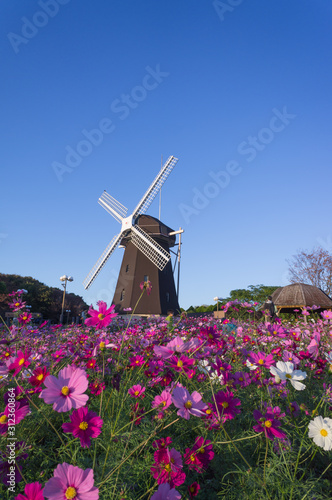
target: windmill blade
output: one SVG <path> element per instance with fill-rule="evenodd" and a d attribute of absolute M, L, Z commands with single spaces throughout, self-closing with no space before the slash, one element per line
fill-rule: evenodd
<path fill-rule="evenodd" d="M 131 229 L 131 240 L 134 245 L 153 263 L 160 269 L 158 270 L 163 270 L 167 263 L 170 259 L 170 254 L 165 250 L 154 240 L 140 227 L 138 225 L 134 225 Z"/>
<path fill-rule="evenodd" d="M 133 213 L 133 218 L 140 214 L 144 214 L 152 202 L 162 186 L 166 180 L 176 164 L 178 159 L 173 156 L 170 156 L 151 185 L 138 204 Z"/>
<path fill-rule="evenodd" d="M 122 223 L 122 221 L 126 216 L 128 209 L 119 202 L 105 191 L 103 193 L 98 200 L 98 203 L 110 214 L 119 222 Z"/>
<path fill-rule="evenodd" d="M 115 236 L 106 248 L 83 282 L 85 289 L 88 289 L 99 273 L 111 255 L 118 245 L 122 237 L 122 233 Z"/>

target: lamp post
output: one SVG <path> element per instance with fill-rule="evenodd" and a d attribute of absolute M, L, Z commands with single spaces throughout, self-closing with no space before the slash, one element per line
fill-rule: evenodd
<path fill-rule="evenodd" d="M 218 309 L 219 301 L 224 300 L 222 298 L 216 297 L 215 296 L 214 301 L 217 301 L 217 311 L 218 313 Z"/>
<path fill-rule="evenodd" d="M 66 291 L 67 281 L 73 281 L 73 277 L 65 275 L 64 275 L 60 277 L 60 281 L 62 281 L 62 285 L 64 288 L 62 303 L 62 306 L 60 318 L 60 324 L 64 323 L 63 322 L 63 315 L 64 309 L 65 297 Z"/>

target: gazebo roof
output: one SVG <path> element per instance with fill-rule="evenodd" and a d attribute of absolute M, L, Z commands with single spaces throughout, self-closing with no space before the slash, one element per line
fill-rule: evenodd
<path fill-rule="evenodd" d="M 301 283 L 297 283 L 278 288 L 273 292 L 272 297 L 274 304 L 278 307 L 290 308 L 301 307 L 311 307 L 315 305 L 321 308 L 328 309 L 332 309 L 332 299 L 320 289 L 312 285 Z"/>

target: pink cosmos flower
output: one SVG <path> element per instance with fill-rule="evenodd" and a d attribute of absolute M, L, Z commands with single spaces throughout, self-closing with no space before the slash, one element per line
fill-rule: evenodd
<path fill-rule="evenodd" d="M 103 424 L 103 420 L 95 413 L 91 411 L 89 412 L 87 407 L 83 407 L 76 410 L 70 415 L 70 423 L 66 423 L 62 424 L 62 428 L 65 433 L 72 433 L 74 437 L 78 437 L 83 448 L 89 447 L 91 443 L 90 437 L 94 438 L 99 436 L 101 432 L 101 428 Z"/>
<path fill-rule="evenodd" d="M 154 351 L 157 356 L 161 356 L 163 359 L 167 359 L 171 357 L 175 352 L 180 352 L 180 353 L 184 352 L 197 348 L 200 342 L 196 339 L 185 342 L 183 340 L 180 336 L 178 336 L 164 346 L 154 346 Z"/>
<path fill-rule="evenodd" d="M 158 449 L 154 454 L 155 463 L 153 465 L 150 469 L 153 477 L 157 480 L 158 484 L 165 483 L 169 483 L 170 487 L 178 486 L 182 484 L 185 480 L 186 476 L 182 469 L 183 468 L 181 454 L 173 448 L 170 451 L 167 447 L 166 449 Z"/>
<path fill-rule="evenodd" d="M 198 495 L 199 490 L 201 489 L 199 484 L 196 481 L 189 486 L 188 487 L 188 491 L 190 499 L 191 499 Z"/>
<path fill-rule="evenodd" d="M 189 465 L 189 469 L 193 469 L 199 472 L 202 472 L 202 469 L 206 468 L 211 460 L 213 459 L 214 455 L 213 448 L 210 440 L 205 441 L 203 437 L 199 437 L 195 439 L 195 443 L 192 449 L 186 448 L 184 457 L 185 463 Z"/>
<path fill-rule="evenodd" d="M 293 363 L 294 366 L 297 366 L 300 362 L 300 360 L 293 352 L 286 350 L 283 353 L 282 360 L 285 362 L 289 362 Z"/>
<path fill-rule="evenodd" d="M 25 485 L 25 487 L 24 491 L 25 495 L 21 494 L 15 497 L 15 500 L 44 500 L 43 489 L 42 485 L 38 482 L 33 482 L 35 483 L 30 483 Z"/>
<path fill-rule="evenodd" d="M 201 401 L 202 395 L 195 391 L 190 395 L 190 394 L 186 388 L 177 385 L 173 391 L 171 399 L 174 405 L 179 409 L 176 414 L 189 421 L 190 415 L 201 417 L 204 415 L 204 410 L 208 407 L 205 403 Z"/>
<path fill-rule="evenodd" d="M 274 359 L 272 355 L 270 354 L 267 355 L 263 352 L 258 352 L 257 354 L 253 352 L 250 352 L 248 357 L 249 361 L 250 362 L 258 366 L 259 367 L 264 367 L 268 369 L 274 364 Z"/>
<path fill-rule="evenodd" d="M 141 291 L 146 290 L 148 296 L 149 295 L 150 295 L 152 288 L 151 282 L 149 280 L 145 281 L 142 281 L 140 284 Z"/>
<path fill-rule="evenodd" d="M 16 312 L 23 308 L 26 304 L 26 302 L 24 302 L 19 298 L 20 299 L 15 299 L 7 305 L 14 311 L 12 312 Z"/>
<path fill-rule="evenodd" d="M 182 354 L 179 358 L 176 356 L 171 356 L 168 360 L 168 362 L 173 369 L 178 372 L 185 372 L 188 376 L 191 379 L 195 372 L 190 368 L 194 365 L 195 361 L 193 358 L 189 358 L 183 355 Z"/>
<path fill-rule="evenodd" d="M 30 413 L 29 405 L 27 399 L 23 399 L 15 402 L 15 410 L 16 411 L 12 412 L 13 407 L 7 404 L 4 411 L 0 416 L 0 434 L 5 434 L 8 429 L 8 425 L 17 425 L 20 421 L 24 419 L 26 415 Z M 10 420 L 14 420 L 13 424 Z"/>
<path fill-rule="evenodd" d="M 32 318 L 32 314 L 28 312 L 23 312 L 18 318 L 19 323 L 24 324 L 28 323 L 31 319 Z"/>
<path fill-rule="evenodd" d="M 131 367 L 138 367 L 142 366 L 145 362 L 144 357 L 140 355 L 138 355 L 131 357 L 129 360 L 130 364 L 128 365 Z"/>
<path fill-rule="evenodd" d="M 326 310 L 326 311 L 321 312 L 321 317 L 322 315 L 323 319 L 328 320 L 332 320 L 332 311 L 330 311 Z"/>
<path fill-rule="evenodd" d="M 152 408 L 156 408 L 160 407 L 163 410 L 167 408 L 171 405 L 172 402 L 171 395 L 167 390 L 163 390 L 165 391 L 162 391 L 161 395 L 157 395 L 154 399 L 152 403 Z"/>
<path fill-rule="evenodd" d="M 320 334 L 317 332 L 315 332 L 313 338 L 308 346 L 308 351 L 314 360 L 315 359 L 318 357 L 319 352 Z"/>
<path fill-rule="evenodd" d="M 28 360 L 30 354 L 26 349 L 24 353 L 22 351 L 18 351 L 17 356 L 14 361 L 8 367 L 9 371 L 14 370 L 13 376 L 15 376 L 25 367 L 27 367 L 31 364 Z"/>
<path fill-rule="evenodd" d="M 68 411 L 72 408 L 77 409 L 85 405 L 90 396 L 83 394 L 85 392 L 88 386 L 88 380 L 84 369 L 68 366 L 59 371 L 58 378 L 50 374 L 45 380 L 44 383 L 46 387 L 41 393 L 39 397 L 44 399 L 46 404 L 53 404 L 53 409 L 58 412 L 64 412 Z"/>
<path fill-rule="evenodd" d="M 237 398 L 234 398 L 234 393 L 228 390 L 226 391 L 220 391 L 215 394 L 215 398 L 216 406 L 213 402 L 212 406 L 217 416 L 217 420 L 219 421 L 219 415 L 223 424 L 227 420 L 234 419 L 235 414 L 239 414 L 241 412 L 240 408 L 236 408 L 241 405 L 241 401 Z"/>
<path fill-rule="evenodd" d="M 144 397 L 144 393 L 146 389 L 147 388 L 143 387 L 139 384 L 131 387 L 128 391 L 128 392 L 130 396 L 135 398 Z"/>
<path fill-rule="evenodd" d="M 46 484 L 44 490 L 44 495 L 50 500 L 66 500 L 70 499 L 77 500 L 99 500 L 99 492 L 98 488 L 94 487 L 93 469 L 88 469 L 84 470 L 66 463 L 58 465 L 54 472 L 54 476 Z"/>
<path fill-rule="evenodd" d="M 102 382 L 97 381 L 99 380 L 95 380 L 94 382 L 89 384 L 89 388 L 92 394 L 97 395 L 99 395 L 105 388 L 105 384 Z"/>
<path fill-rule="evenodd" d="M 172 439 L 169 437 L 164 438 L 158 439 L 152 443 L 152 446 L 158 450 L 162 449 L 166 449 L 172 443 Z"/>
<path fill-rule="evenodd" d="M 159 485 L 158 489 L 153 495 L 150 500 L 179 500 L 181 499 L 181 495 L 175 488 L 171 488 L 169 484 L 168 483 L 164 483 Z"/>
<path fill-rule="evenodd" d="M 88 313 L 91 317 L 85 320 L 85 324 L 88 326 L 94 326 L 98 328 L 102 328 L 107 326 L 111 323 L 112 319 L 117 316 L 117 313 L 113 313 L 115 307 L 115 303 L 109 308 L 107 310 L 107 305 L 104 301 L 100 301 L 96 304 L 100 307 L 98 311 L 96 311 L 91 304 Z"/>
<path fill-rule="evenodd" d="M 253 414 L 255 419 L 258 423 L 252 428 L 257 432 L 263 432 L 268 439 L 273 440 L 276 438 L 282 439 L 286 439 L 286 434 L 278 429 L 281 425 L 281 422 L 274 417 L 276 416 L 272 407 L 267 407 L 264 415 L 258 410 L 254 410 Z"/>

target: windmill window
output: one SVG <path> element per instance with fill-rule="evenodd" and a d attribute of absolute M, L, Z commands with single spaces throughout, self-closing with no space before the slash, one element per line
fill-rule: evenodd
<path fill-rule="evenodd" d="M 148 275 L 144 275 L 144 282 L 150 281 L 149 280 L 149 276 Z"/>
<path fill-rule="evenodd" d="M 166 292 L 166 301 L 169 302 L 170 300 L 170 296 L 169 292 Z"/>
<path fill-rule="evenodd" d="M 122 289 L 120 297 L 120 301 L 123 301 L 125 295 L 125 291 L 126 290 Z"/>
<path fill-rule="evenodd" d="M 129 263 L 128 265 L 127 263 L 125 272 L 128 273 L 129 269 Z"/>

